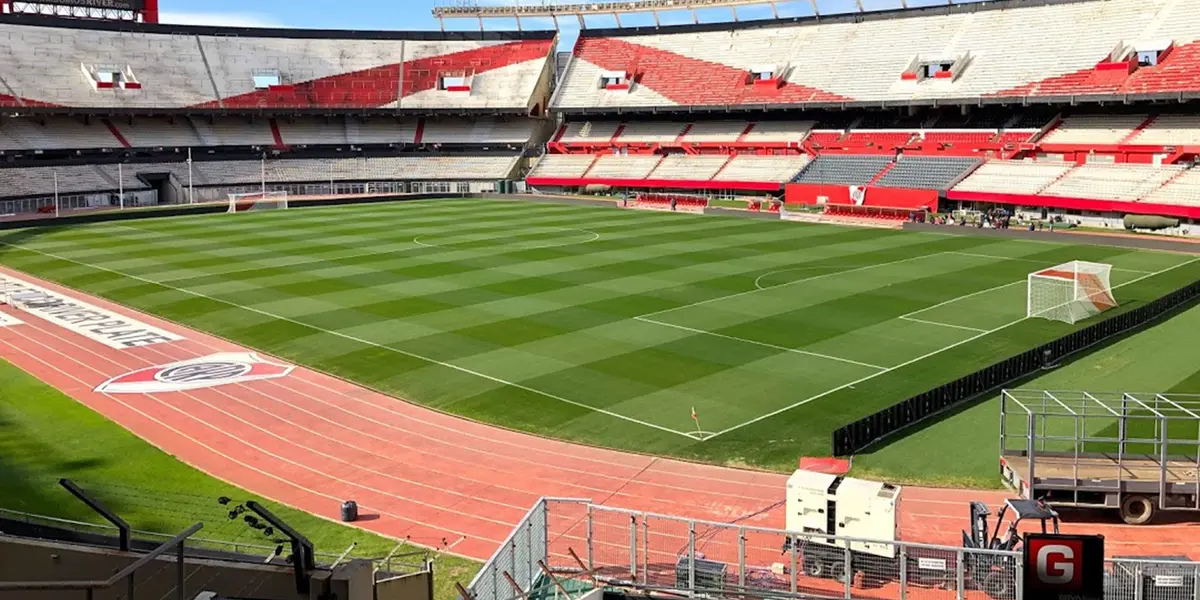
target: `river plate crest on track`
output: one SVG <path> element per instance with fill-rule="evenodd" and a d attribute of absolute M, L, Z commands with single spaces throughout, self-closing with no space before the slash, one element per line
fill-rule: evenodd
<path fill-rule="evenodd" d="M 147 394 L 176 392 L 286 377 L 295 367 L 263 360 L 254 353 L 219 353 L 159 366 L 147 367 L 112 378 L 95 388 L 96 392 L 110 394 Z"/>

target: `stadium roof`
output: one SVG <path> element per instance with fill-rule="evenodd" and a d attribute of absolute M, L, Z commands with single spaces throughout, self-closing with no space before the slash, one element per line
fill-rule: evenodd
<path fill-rule="evenodd" d="M 559 16 L 576 16 L 582 28 L 587 28 L 583 17 L 591 15 L 613 15 L 620 27 L 620 14 L 653 13 L 656 25 L 659 25 L 659 13 L 689 11 L 695 24 L 700 22 L 696 11 L 728 7 L 733 21 L 739 21 L 737 7 L 769 6 L 775 19 L 780 17 L 779 8 L 801 4 L 814 15 L 860 13 L 936 5 L 943 6 L 975 2 L 979 0 L 890 0 L 881 7 L 879 0 L 865 0 L 871 4 L 870 10 L 864 4 L 864 0 L 634 0 L 612 1 L 544 0 L 442 0 L 431 12 L 444 25 L 444 19 L 465 18 L 479 19 L 482 29 L 483 19 L 516 19 L 519 28 L 521 18 L 552 18 L 557 29 Z"/>

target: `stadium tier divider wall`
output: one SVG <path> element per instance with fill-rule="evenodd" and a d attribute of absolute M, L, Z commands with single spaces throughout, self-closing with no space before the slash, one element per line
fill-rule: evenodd
<path fill-rule="evenodd" d="M 897 434 L 939 414 L 960 406 L 983 394 L 1035 373 L 1068 357 L 1098 349 L 1102 343 L 1114 339 L 1195 302 L 1200 298 L 1200 281 L 1195 281 L 1143 306 L 1117 314 L 1057 339 L 912 397 L 834 430 L 831 447 L 835 456 L 850 456 L 863 450 L 884 438 Z"/>

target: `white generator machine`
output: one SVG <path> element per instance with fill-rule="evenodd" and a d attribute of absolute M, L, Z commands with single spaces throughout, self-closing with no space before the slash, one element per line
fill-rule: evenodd
<path fill-rule="evenodd" d="M 857 554 L 896 560 L 898 547 L 892 542 L 898 541 L 898 512 L 901 487 L 889 484 L 797 469 L 787 481 L 786 498 L 786 530 L 809 534 L 825 534 L 873 541 L 851 541 L 849 547 L 853 559 Z M 831 538 L 809 537 L 799 541 L 803 571 L 807 576 L 842 578 L 845 565 L 846 543 Z"/>
<path fill-rule="evenodd" d="M 836 579 L 843 582 L 859 573 L 882 579 L 898 578 L 902 568 L 909 584 L 935 587 L 948 584 L 957 577 L 958 562 L 944 551 L 913 547 L 903 556 L 899 551 L 899 511 L 902 488 L 895 485 L 809 471 L 798 470 L 786 481 L 786 530 L 805 536 L 795 538 L 799 570 L 808 577 Z M 1015 551 L 1019 540 L 1018 525 L 1028 519 L 1039 521 L 1044 533 L 1049 523 L 1057 533 L 1057 514 L 1038 502 L 1010 499 L 998 514 L 994 531 L 988 525 L 989 510 L 985 504 L 973 501 L 970 506 L 971 530 L 963 532 L 964 547 L 970 550 L 981 549 Z M 962 567 L 964 582 L 969 588 L 982 590 L 996 600 L 1012 599 L 1016 585 L 1015 570 L 1009 556 L 990 553 L 971 553 L 966 555 Z M 793 541 L 790 537 L 783 545 L 784 554 L 793 551 Z M 1009 514 L 1012 518 L 1005 533 L 1002 523 Z"/>

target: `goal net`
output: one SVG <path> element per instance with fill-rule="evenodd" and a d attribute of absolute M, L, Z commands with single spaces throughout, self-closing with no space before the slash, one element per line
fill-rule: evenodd
<path fill-rule="evenodd" d="M 229 204 L 228 212 L 232 213 L 255 210 L 288 209 L 288 193 L 284 191 L 268 191 L 266 192 L 240 193 L 228 194 Z"/>
<path fill-rule="evenodd" d="M 1072 261 L 1033 273 L 1028 276 L 1027 316 L 1059 321 L 1073 324 L 1118 306 L 1113 296 L 1110 275 L 1112 269 L 1111 265 L 1081 261 Z"/>

